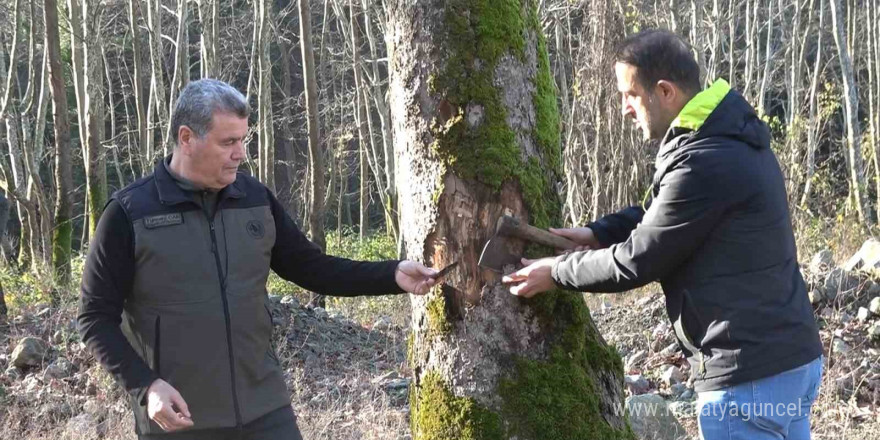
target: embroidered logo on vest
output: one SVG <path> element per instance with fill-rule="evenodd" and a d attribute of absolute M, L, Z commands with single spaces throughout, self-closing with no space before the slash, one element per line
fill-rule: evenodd
<path fill-rule="evenodd" d="M 165 214 L 147 217 L 144 220 L 144 224 L 147 229 L 151 229 L 174 225 L 181 224 L 184 222 L 183 217 L 181 213 L 173 213 L 169 214 Z"/>
<path fill-rule="evenodd" d="M 258 220 L 252 220 L 247 223 L 246 227 L 247 233 L 255 239 L 263 239 L 265 232 L 263 224 Z"/>

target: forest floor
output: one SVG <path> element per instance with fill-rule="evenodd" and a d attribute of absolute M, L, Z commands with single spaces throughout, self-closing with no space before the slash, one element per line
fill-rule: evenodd
<path fill-rule="evenodd" d="M 400 325 L 401 309 L 392 316 L 361 324 L 343 315 L 300 306 L 293 297 L 272 297 L 276 347 L 292 397 L 292 403 L 305 439 L 410 439 L 408 396 L 409 379 L 405 351 L 407 329 Z M 123 392 L 84 349 L 73 326 L 77 306 L 73 298 L 59 309 L 36 303 L 11 309 L 9 321 L 0 328 L 0 439 L 134 439 L 132 418 Z M 856 440 L 880 440 L 880 341 L 867 337 L 868 327 L 880 320 L 880 316 L 857 317 L 859 308 L 866 306 L 880 287 L 863 277 L 849 279 L 859 286 L 831 301 L 817 302 L 816 308 L 825 347 L 826 374 L 813 413 L 815 439 Z M 693 398 L 681 395 L 689 386 L 685 383 L 672 387 L 664 383 L 663 372 L 674 365 L 687 374 L 687 364 L 675 346 L 663 305 L 663 295 L 651 287 L 636 293 L 614 296 L 587 296 L 594 319 L 608 342 L 615 345 L 623 358 L 629 375 L 643 375 L 649 387 L 638 392 L 655 393 L 666 398 L 690 439 L 697 437 Z M 14 347 L 28 335 L 45 341 L 48 348 L 41 365 L 24 370 L 10 366 Z"/>

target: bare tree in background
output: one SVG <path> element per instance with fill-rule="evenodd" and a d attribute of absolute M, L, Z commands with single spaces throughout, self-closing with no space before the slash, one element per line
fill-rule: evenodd
<path fill-rule="evenodd" d="M 841 66 L 841 73 L 844 93 L 843 97 L 846 115 L 845 122 L 846 129 L 847 159 L 850 170 L 850 186 L 852 200 L 856 208 L 860 222 L 869 225 L 874 223 L 867 200 L 866 194 L 867 188 L 865 178 L 863 161 L 860 144 L 861 138 L 861 132 L 858 111 L 859 100 L 857 87 L 854 77 L 853 68 L 844 27 L 845 24 L 842 7 L 840 0 L 829 0 L 831 8 L 835 43 L 837 48 Z"/>
<path fill-rule="evenodd" d="M 55 0 L 44 0 L 45 43 L 48 51 L 48 65 L 53 105 L 53 114 L 55 141 L 55 177 L 56 193 L 55 204 L 52 264 L 57 285 L 66 286 L 70 280 L 70 263 L 72 224 L 71 220 L 72 208 L 70 193 L 72 186 L 72 168 L 70 160 L 70 140 L 67 99 L 60 58 L 60 46 L 57 7 Z"/>

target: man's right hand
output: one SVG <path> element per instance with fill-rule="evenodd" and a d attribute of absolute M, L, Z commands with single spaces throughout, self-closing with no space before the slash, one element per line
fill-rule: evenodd
<path fill-rule="evenodd" d="M 150 386 L 147 392 L 147 405 L 149 418 L 159 425 L 165 432 L 171 432 L 194 426 L 186 403 L 182 397 L 176 389 L 162 379 L 156 379 Z"/>
<path fill-rule="evenodd" d="M 553 228 L 548 229 L 550 232 L 568 239 L 580 245 L 575 250 L 577 251 L 601 249 L 603 246 L 600 244 L 592 230 L 588 227 L 581 227 L 577 228 L 563 228 L 559 229 Z"/>

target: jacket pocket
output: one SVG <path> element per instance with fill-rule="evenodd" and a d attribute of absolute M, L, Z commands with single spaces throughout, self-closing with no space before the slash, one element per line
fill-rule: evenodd
<path fill-rule="evenodd" d="M 232 326 L 233 343 L 235 350 L 236 373 L 241 372 L 239 379 L 248 381 L 252 383 L 262 381 L 271 371 L 273 366 L 269 359 L 268 353 L 272 351 L 273 335 L 273 326 L 270 312 L 262 299 L 252 299 L 240 300 L 236 298 L 234 304 L 236 319 L 233 319 Z"/>
<path fill-rule="evenodd" d="M 708 357 L 702 348 L 702 343 L 696 343 L 697 336 L 705 331 L 705 330 L 697 312 L 696 307 L 687 289 L 683 289 L 681 306 L 678 317 L 673 324 L 674 329 L 677 337 L 683 346 L 689 351 L 696 360 L 697 364 L 697 368 L 692 374 L 696 377 L 700 378 L 706 376 L 706 363 L 711 354 Z"/>

